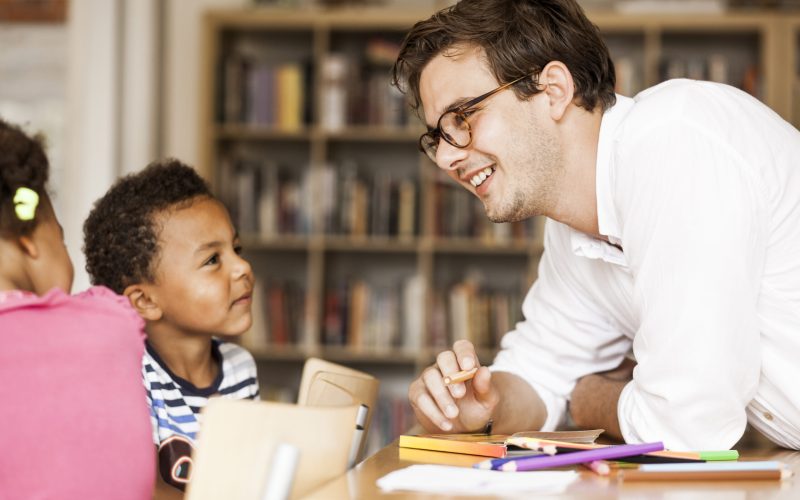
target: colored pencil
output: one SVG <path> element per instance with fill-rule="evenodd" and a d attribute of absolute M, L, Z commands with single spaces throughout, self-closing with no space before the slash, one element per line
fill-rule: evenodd
<path fill-rule="evenodd" d="M 469 370 L 463 370 L 450 375 L 444 377 L 444 384 L 449 385 L 464 382 L 473 378 L 477 371 L 479 367 L 476 367 Z"/>
<path fill-rule="evenodd" d="M 624 481 L 661 481 L 668 480 L 672 481 L 715 480 L 777 480 L 789 478 L 793 473 L 783 463 L 774 461 L 753 461 L 751 462 L 705 463 L 689 464 L 654 464 L 642 465 L 636 470 L 620 470 L 616 476 Z"/>
<path fill-rule="evenodd" d="M 596 460 L 584 465 L 598 475 L 603 476 L 608 476 L 610 473 L 611 467 L 606 461 L 602 460 Z"/>
<path fill-rule="evenodd" d="M 499 470 L 502 465 L 509 462 L 522 458 L 522 456 L 515 457 L 510 457 L 484 460 L 478 463 L 473 464 L 473 468 L 485 470 Z M 538 456 L 543 456 L 541 455 L 535 455 Z"/>
<path fill-rule="evenodd" d="M 505 441 L 506 445 L 510 445 L 532 450 L 541 451 L 549 455 L 553 455 L 557 453 L 558 449 L 556 445 L 549 441 L 536 439 L 536 438 L 510 436 Z"/>
<path fill-rule="evenodd" d="M 737 450 L 705 451 L 694 452 L 665 450 L 646 454 L 639 457 L 626 457 L 625 460 L 638 461 L 644 462 L 649 457 L 668 459 L 674 459 L 674 461 L 685 462 L 718 461 L 737 460 L 739 455 Z M 529 447 L 525 444 L 530 441 L 542 446 L 549 444 L 554 445 L 559 448 L 564 448 L 580 450 L 587 450 L 604 448 L 612 445 L 589 444 L 583 443 L 574 443 L 559 441 L 524 437 L 512 436 L 507 439 L 506 443 L 521 447 Z"/>
<path fill-rule="evenodd" d="M 500 466 L 500 470 L 507 471 L 528 471 L 591 462 L 597 460 L 607 460 L 642 454 L 655 451 L 663 450 L 663 442 L 612 446 L 601 448 L 551 456 L 524 457 L 510 461 Z"/>

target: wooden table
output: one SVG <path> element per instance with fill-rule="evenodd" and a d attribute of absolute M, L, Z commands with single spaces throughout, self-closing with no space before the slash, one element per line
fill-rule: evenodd
<path fill-rule="evenodd" d="M 761 459 L 778 460 L 788 464 L 794 472 L 794 477 L 783 481 L 645 482 L 622 483 L 610 478 L 604 478 L 580 467 L 573 469 L 580 471 L 580 479 L 570 486 L 562 498 L 589 498 L 594 499 L 611 498 L 702 499 L 708 498 L 719 499 L 800 499 L 800 453 L 781 449 L 752 451 L 739 450 L 742 459 Z M 430 463 L 468 467 L 486 458 L 473 456 L 420 450 L 400 449 L 396 440 L 345 474 L 321 487 L 306 498 L 323 500 L 344 499 L 368 499 L 379 498 L 408 499 L 457 498 L 454 494 L 449 496 L 406 492 L 383 493 L 375 483 L 378 479 L 388 473 L 417 463 Z M 470 496 L 463 498 L 478 499 L 487 497 Z M 518 496 L 520 498 L 531 498 L 531 494 Z"/>

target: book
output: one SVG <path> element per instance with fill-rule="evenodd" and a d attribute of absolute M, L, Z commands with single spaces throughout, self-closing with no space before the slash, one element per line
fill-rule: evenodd
<path fill-rule="evenodd" d="M 475 455 L 499 458 L 503 458 L 512 454 L 541 454 L 543 451 L 512 444 L 509 444 L 509 438 L 520 437 L 536 440 L 536 436 L 559 437 L 565 443 L 592 443 L 603 432 L 602 428 L 595 430 L 555 432 L 544 433 L 531 431 L 518 433 L 513 435 L 459 434 L 439 434 L 401 435 L 399 439 L 399 447 Z"/>

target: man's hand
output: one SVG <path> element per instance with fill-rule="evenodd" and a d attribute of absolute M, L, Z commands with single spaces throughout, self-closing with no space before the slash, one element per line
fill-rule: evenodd
<path fill-rule="evenodd" d="M 602 428 L 613 438 L 623 440 L 621 433 L 617 411 L 617 407 L 620 395 L 624 387 L 632 378 L 636 362 L 626 357 L 616 369 L 585 376 L 578 380 L 570 398 L 570 413 L 575 424 L 582 428 Z"/>
<path fill-rule="evenodd" d="M 411 383 L 408 394 L 410 403 L 420 424 L 429 432 L 474 432 L 483 430 L 491 418 L 500 398 L 499 392 L 492 382 L 492 375 L 488 368 L 480 365 L 473 344 L 464 340 L 459 340 L 453 346 L 453 350 L 439 353 L 435 364 L 425 369 L 419 377 Z M 444 377 L 462 370 L 472 369 L 477 366 L 479 367 L 473 379 L 465 382 L 448 385 L 444 383 Z"/>

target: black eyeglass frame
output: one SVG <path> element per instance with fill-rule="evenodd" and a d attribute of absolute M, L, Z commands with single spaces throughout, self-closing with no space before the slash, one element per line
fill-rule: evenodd
<path fill-rule="evenodd" d="M 472 136 L 471 127 L 465 114 L 469 109 L 492 96 L 527 78 L 531 77 L 536 73 L 531 73 L 517 78 L 502 85 L 453 108 L 442 113 L 437 121 L 437 126 L 421 135 L 418 141 L 418 146 L 421 152 L 425 153 L 429 158 L 435 162 L 435 155 L 440 140 L 443 139 L 449 144 L 457 148 L 462 149 L 468 147 L 472 141 Z M 450 114 L 457 114 L 465 124 L 469 139 L 465 145 L 458 144 L 445 133 L 441 133 L 441 124 L 443 119 Z M 436 149 L 431 153 L 424 146 L 426 138 L 430 140 L 431 144 L 436 144 Z"/>

